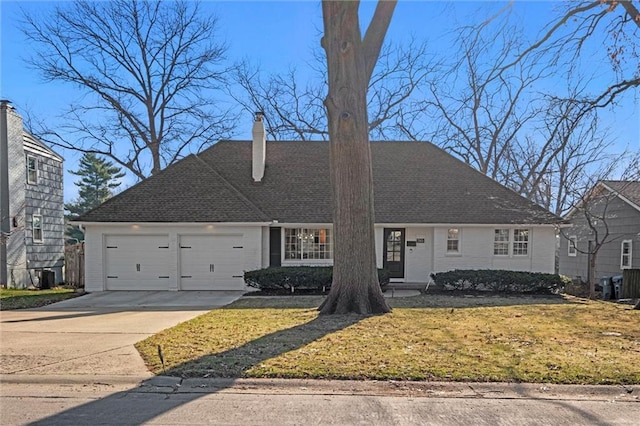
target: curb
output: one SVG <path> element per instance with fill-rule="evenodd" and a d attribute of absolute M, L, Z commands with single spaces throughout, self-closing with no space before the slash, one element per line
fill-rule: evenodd
<path fill-rule="evenodd" d="M 131 387 L 126 391 L 137 393 L 190 394 L 210 394 L 214 393 L 302 395 L 345 395 L 398 397 L 413 398 L 456 398 L 495 399 L 597 401 L 640 403 L 640 385 L 565 385 L 537 383 L 467 382 L 370 381 L 282 379 L 183 378 L 170 376 L 151 376 L 57 375 L 40 376 L 32 375 L 6 375 L 0 375 L 0 383 L 20 385 L 112 385 Z"/>
<path fill-rule="evenodd" d="M 316 380 L 292 379 L 255 379 L 183 378 L 164 376 L 157 376 L 143 382 L 139 390 L 145 392 L 194 393 L 251 393 L 255 394 L 318 395 L 350 395 L 431 398 L 469 398 L 502 399 L 571 400 L 633 402 L 640 403 L 640 386 L 604 385 L 568 385 L 517 383 L 438 382 L 364 381 Z"/>
<path fill-rule="evenodd" d="M 152 376 L 130 376 L 98 375 L 24 375 L 2 374 L 0 377 L 0 383 L 5 384 L 15 384 L 69 385 L 102 384 L 106 384 L 139 386 L 148 380 L 156 378 Z"/>

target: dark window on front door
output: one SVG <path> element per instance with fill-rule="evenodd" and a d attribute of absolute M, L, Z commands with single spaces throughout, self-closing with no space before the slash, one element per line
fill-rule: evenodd
<path fill-rule="evenodd" d="M 384 235 L 383 260 L 383 268 L 388 270 L 391 278 L 404 278 L 404 260 L 405 230 L 398 228 L 384 228 Z"/>
<path fill-rule="evenodd" d="M 277 267 L 281 266 L 281 227 L 274 227 L 270 228 L 269 259 L 269 267 Z"/>

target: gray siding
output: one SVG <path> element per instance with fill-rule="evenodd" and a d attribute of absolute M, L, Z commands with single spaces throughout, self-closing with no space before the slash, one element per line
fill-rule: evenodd
<path fill-rule="evenodd" d="M 596 278 L 623 274 L 620 266 L 621 258 L 621 246 L 623 240 L 632 240 L 632 267 L 640 268 L 640 211 L 639 211 L 616 196 L 596 207 L 599 214 L 601 214 L 606 204 L 606 223 L 609 228 L 609 235 L 606 239 L 606 243 L 601 247 L 597 254 L 596 265 Z M 559 272 L 572 278 L 579 277 L 586 281 L 587 275 L 587 251 L 588 241 L 595 239 L 586 223 L 583 212 L 577 212 L 571 219 L 573 226 L 562 231 L 565 236 L 577 236 L 578 254 L 574 257 L 568 256 L 568 240 L 561 235 L 560 242 L 560 267 Z M 598 223 L 599 234 L 604 232 L 604 224 Z"/>
<path fill-rule="evenodd" d="M 62 163 L 54 159 L 27 151 L 28 155 L 36 157 L 38 165 L 38 179 L 36 185 L 27 184 L 25 188 L 26 212 L 27 261 L 29 269 L 54 268 L 61 268 L 64 262 L 64 235 L 65 229 L 63 211 L 63 178 Z M 34 214 L 42 215 L 42 226 L 43 242 L 39 243 L 33 241 L 32 218 Z"/>
<path fill-rule="evenodd" d="M 25 287 L 37 283 L 37 269 L 53 269 L 57 283 L 63 281 L 62 269 L 64 261 L 63 170 L 62 158 L 39 141 L 24 131 L 22 118 L 4 101 L 1 112 L 2 124 L 6 123 L 6 133 L 2 131 L 1 146 L 2 150 L 6 150 L 6 164 L 2 164 L 0 169 L 6 170 L 4 177 L 0 179 L 2 195 L 0 209 L 5 221 L 2 226 L 11 232 L 6 247 L 6 257 L 3 252 L 0 266 L 2 283 L 12 287 Z M 43 242 L 33 243 L 32 219 L 34 214 L 40 214 L 42 218 Z M 33 185 L 27 182 L 27 155 L 37 159 L 37 183 Z"/>

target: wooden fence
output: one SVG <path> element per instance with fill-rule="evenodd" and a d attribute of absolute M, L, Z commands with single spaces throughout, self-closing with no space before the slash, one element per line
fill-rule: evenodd
<path fill-rule="evenodd" d="M 626 299 L 636 298 L 640 298 L 640 269 L 625 269 L 623 272 L 623 281 L 622 298 L 628 298 Z"/>
<path fill-rule="evenodd" d="M 65 246 L 65 284 L 77 288 L 85 287 L 84 258 L 84 243 L 79 243 L 77 244 Z"/>

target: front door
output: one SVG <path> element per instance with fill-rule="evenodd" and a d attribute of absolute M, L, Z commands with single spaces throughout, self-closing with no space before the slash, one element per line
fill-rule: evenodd
<path fill-rule="evenodd" d="M 384 235 L 383 260 L 383 268 L 388 269 L 391 278 L 404 278 L 404 256 L 405 230 L 401 228 L 384 228 Z"/>

